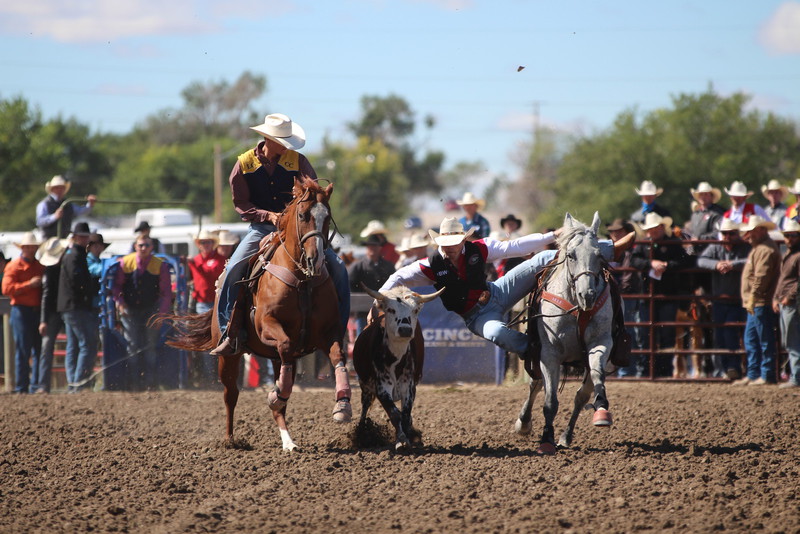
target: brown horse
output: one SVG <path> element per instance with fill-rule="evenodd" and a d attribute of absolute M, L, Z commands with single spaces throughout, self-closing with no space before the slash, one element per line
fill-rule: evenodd
<path fill-rule="evenodd" d="M 294 450 L 296 446 L 289 435 L 286 422 L 286 406 L 296 374 L 296 358 L 319 349 L 327 352 L 335 372 L 336 383 L 334 421 L 349 422 L 352 416 L 349 381 L 342 349 L 337 294 L 324 262 L 324 248 L 327 243 L 331 216 L 329 201 L 333 188 L 332 184 L 323 189 L 316 182 L 295 180 L 293 198 L 279 218 L 278 231 L 272 234 L 266 247 L 250 261 L 262 265 L 251 277 L 244 295 L 247 303 L 244 324 L 248 335 L 246 343 L 238 354 L 219 358 L 219 376 L 223 385 L 227 417 L 227 439 L 233 439 L 233 416 L 239 393 L 237 382 L 242 353 L 247 352 L 273 359 L 276 371 L 276 387 L 269 393 L 268 402 L 279 429 L 284 450 Z M 173 347 L 196 351 L 207 351 L 218 344 L 220 336 L 215 308 L 202 315 L 170 316 L 164 319 L 174 324 L 178 333 L 169 343 Z M 270 258 L 266 258 L 266 251 L 275 251 Z"/>

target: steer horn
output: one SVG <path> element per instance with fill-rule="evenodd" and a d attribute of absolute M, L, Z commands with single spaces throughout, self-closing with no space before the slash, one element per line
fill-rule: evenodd
<path fill-rule="evenodd" d="M 360 284 L 362 288 L 367 294 L 373 298 L 378 301 L 382 301 L 386 298 L 380 292 L 373 290 L 368 287 L 362 282 Z"/>
<path fill-rule="evenodd" d="M 444 291 L 445 287 L 443 287 L 434 293 L 430 294 L 418 294 L 418 301 L 422 303 L 426 303 L 436 298 Z"/>

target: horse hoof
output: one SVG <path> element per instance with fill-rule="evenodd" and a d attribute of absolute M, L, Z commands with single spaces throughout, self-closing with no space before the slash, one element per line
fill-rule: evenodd
<path fill-rule="evenodd" d="M 268 395 L 268 407 L 273 411 L 277 411 L 282 409 L 286 407 L 287 401 L 280 398 L 275 390 L 272 390 Z"/>
<path fill-rule="evenodd" d="M 352 419 L 352 409 L 351 404 L 348 399 L 338 400 L 333 410 L 333 418 L 335 422 L 344 423 L 350 422 Z"/>
<path fill-rule="evenodd" d="M 518 418 L 515 423 L 515 433 L 522 435 L 529 435 L 532 429 L 532 425 L 530 421 L 524 423 Z"/>
<path fill-rule="evenodd" d="M 556 446 L 549 442 L 545 442 L 540 444 L 536 451 L 537 455 L 556 455 Z"/>
<path fill-rule="evenodd" d="M 285 444 L 282 446 L 283 450 L 289 452 L 299 452 L 299 447 L 298 449 L 297 445 L 292 442 L 293 443 Z"/>
<path fill-rule="evenodd" d="M 592 422 L 594 426 L 611 426 L 613 422 L 611 413 L 604 409 L 599 409 L 594 413 Z"/>
<path fill-rule="evenodd" d="M 398 441 L 395 446 L 395 451 L 398 452 L 409 451 L 411 448 L 410 443 L 406 441 Z"/>

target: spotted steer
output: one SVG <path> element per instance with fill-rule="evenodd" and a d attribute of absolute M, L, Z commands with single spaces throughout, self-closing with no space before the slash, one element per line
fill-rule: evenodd
<path fill-rule="evenodd" d="M 383 314 L 363 330 L 354 344 L 353 361 L 360 380 L 362 407 L 360 425 L 365 423 L 368 411 L 376 396 L 386 412 L 396 432 L 395 450 L 408 449 L 414 443 L 421 443 L 421 434 L 413 428 L 411 414 L 416 392 L 416 385 L 421 378 L 424 358 L 424 346 L 421 329 L 417 327 L 417 317 L 424 303 L 436 298 L 443 290 L 427 295 L 421 295 L 402 285 L 382 293 L 367 288 L 361 284 L 366 292 L 376 300 Z M 395 404 L 399 399 L 402 411 Z"/>

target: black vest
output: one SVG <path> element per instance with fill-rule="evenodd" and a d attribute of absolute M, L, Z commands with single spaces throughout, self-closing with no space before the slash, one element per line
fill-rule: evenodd
<path fill-rule="evenodd" d="M 438 253 L 433 254 L 429 259 L 429 263 L 436 279 L 434 285 L 437 290 L 445 287 L 444 291 L 440 296 L 442 303 L 446 309 L 460 314 L 464 313 L 470 292 L 479 293 L 488 289 L 486 280 L 485 261 L 477 245 L 470 242 L 464 242 L 464 252 L 466 263 L 466 279 L 459 278 L 457 268 Z"/>
<path fill-rule="evenodd" d="M 59 238 L 66 238 L 70 232 L 72 227 L 73 213 L 73 207 L 71 203 L 64 206 L 63 215 L 60 219 L 47 226 L 41 227 L 45 240 L 52 237 L 56 237 L 57 233 Z M 48 214 L 53 214 L 63 204 L 64 199 L 58 201 L 49 195 L 44 200 Z M 59 223 L 61 224 L 61 231 L 57 232 Z"/>
<path fill-rule="evenodd" d="M 123 294 L 126 305 L 133 309 L 142 309 L 153 310 L 157 309 L 160 294 L 159 287 L 159 278 L 162 260 L 154 256 L 150 260 L 146 269 L 142 272 L 137 269 L 136 253 L 127 255 L 123 258 L 121 267 L 124 271 L 125 275 L 123 287 Z"/>
<path fill-rule="evenodd" d="M 279 160 L 271 176 L 255 155 L 252 150 L 239 156 L 239 160 L 250 195 L 250 202 L 260 209 L 272 212 L 279 213 L 283 211 L 288 203 L 292 201 L 292 191 L 295 179 L 299 174 L 299 154 L 294 151 L 287 151 Z"/>

